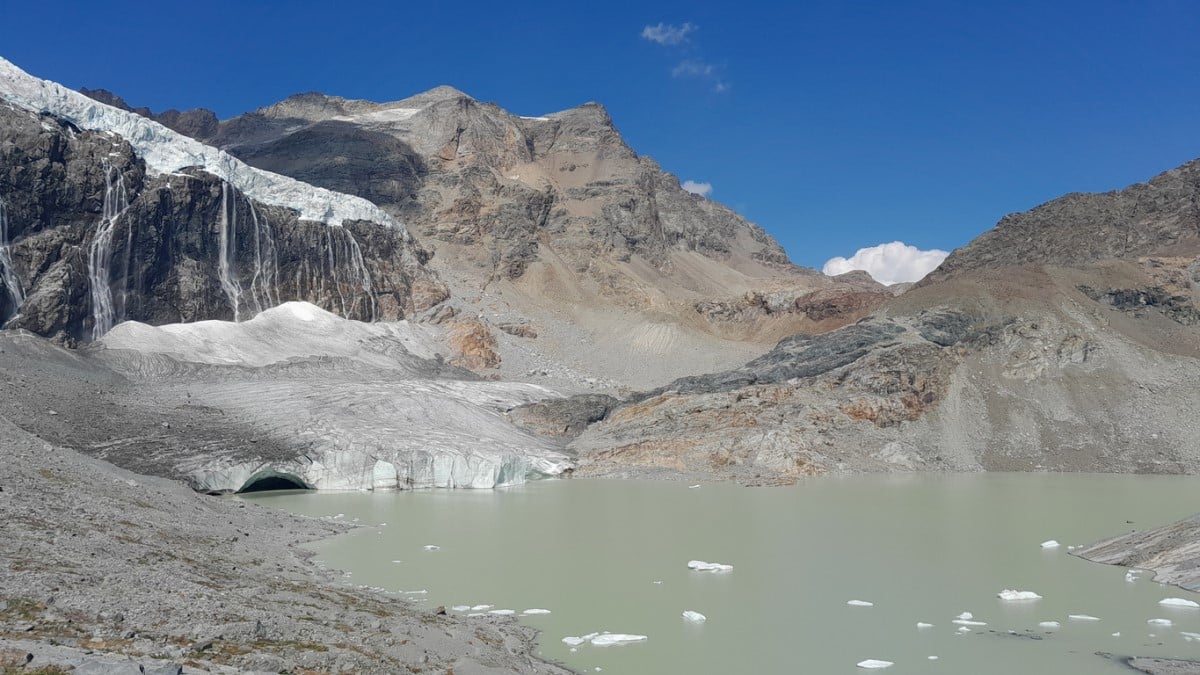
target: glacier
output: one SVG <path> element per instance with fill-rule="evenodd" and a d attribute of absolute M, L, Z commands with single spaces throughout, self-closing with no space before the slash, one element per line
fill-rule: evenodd
<path fill-rule="evenodd" d="M 111 133 L 125 139 L 153 172 L 170 174 L 186 167 L 198 167 L 228 182 L 243 194 L 262 203 L 286 207 L 298 211 L 301 219 L 340 226 L 346 221 L 370 221 L 397 229 L 410 239 L 407 230 L 386 212 L 367 200 L 317 187 L 281 175 L 251 167 L 224 151 L 201 143 L 137 114 L 106 105 L 54 82 L 31 76 L 6 59 L 0 57 L 0 99 L 30 112 L 51 114 L 69 121 L 81 129 Z"/>
<path fill-rule="evenodd" d="M 437 344 L 434 329 L 404 321 L 367 323 L 348 320 L 305 302 L 285 302 L 243 322 L 205 321 L 156 327 L 134 322 L 121 322 L 90 348 L 94 357 L 132 380 L 152 383 L 163 403 L 215 408 L 271 443 L 213 447 L 171 458 L 175 468 L 195 489 L 206 492 L 239 492 L 264 479 L 281 478 L 302 487 L 320 490 L 384 490 L 426 488 L 495 488 L 562 474 L 574 465 L 553 441 L 533 436 L 508 422 L 504 412 L 518 405 L 561 395 L 539 385 L 469 379 L 471 375 L 432 361 Z"/>

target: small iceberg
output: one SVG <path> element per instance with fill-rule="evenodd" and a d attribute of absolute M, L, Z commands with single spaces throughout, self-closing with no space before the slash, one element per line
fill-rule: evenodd
<path fill-rule="evenodd" d="M 687 563 L 687 568 L 698 571 L 706 571 L 723 572 L 732 570 L 733 566 L 729 564 L 713 563 L 697 560 L 692 560 Z"/>
<path fill-rule="evenodd" d="M 561 641 L 569 646 L 575 647 L 582 644 L 587 641 L 582 637 L 570 636 L 564 637 Z"/>
<path fill-rule="evenodd" d="M 1059 542 L 1055 540 L 1048 540 L 1041 543 L 1041 548 L 1046 549 L 1054 549 L 1060 546 Z"/>
<path fill-rule="evenodd" d="M 1056 621 L 1042 621 L 1044 622 L 1039 622 L 1038 627 L 1045 629 L 1057 629 L 1061 627 L 1060 622 Z"/>
<path fill-rule="evenodd" d="M 1125 580 L 1128 582 L 1134 582 L 1138 580 L 1138 575 L 1134 571 L 1130 571 L 1125 574 Z"/>
<path fill-rule="evenodd" d="M 1113 637 L 1117 637 L 1118 639 L 1121 635 L 1121 633 L 1120 632 L 1115 632 L 1110 635 Z"/>
<path fill-rule="evenodd" d="M 590 639 L 591 644 L 597 646 L 606 646 L 619 645 L 636 642 L 644 641 L 648 639 L 645 635 L 622 634 L 605 633 Z"/>
<path fill-rule="evenodd" d="M 492 609 L 495 605 L 485 604 L 481 604 L 470 607 L 471 611 L 483 611 Z"/>
<path fill-rule="evenodd" d="M 1001 600 L 1008 601 L 1020 601 L 1037 600 L 1043 597 L 1033 591 L 1023 591 L 1006 589 L 997 594 Z"/>
<path fill-rule="evenodd" d="M 682 611 L 682 616 L 686 621 L 696 623 L 705 622 L 707 618 L 705 615 L 695 611 L 689 610 Z"/>
<path fill-rule="evenodd" d="M 449 608 L 453 611 L 459 612 L 463 612 L 470 611 L 473 607 L 466 605 L 456 605 Z"/>
<path fill-rule="evenodd" d="M 1173 622 L 1169 619 L 1155 618 L 1147 620 L 1147 623 L 1152 625 L 1167 626 L 1171 626 Z"/>
<path fill-rule="evenodd" d="M 962 627 L 958 628 L 958 633 L 966 633 L 970 632 L 970 628 L 966 626 L 960 626 Z"/>
<path fill-rule="evenodd" d="M 440 549 L 440 546 L 436 545 L 426 545 L 422 548 L 427 551 L 435 551 Z"/>
<path fill-rule="evenodd" d="M 964 611 L 956 617 L 957 619 L 968 620 L 975 618 L 972 613 Z"/>
<path fill-rule="evenodd" d="M 1185 608 L 1200 608 L 1200 604 L 1194 601 L 1181 598 L 1176 598 L 1172 597 L 1161 600 L 1157 603 L 1163 606 Z"/>
<path fill-rule="evenodd" d="M 1102 620 L 1098 617 L 1093 616 L 1084 614 L 1069 614 L 1068 619 L 1076 621 L 1099 621 Z"/>
<path fill-rule="evenodd" d="M 970 620 L 960 619 L 956 619 L 952 621 L 952 623 L 962 626 L 966 627 L 970 626 L 979 627 L 989 625 L 985 622 Z"/>
<path fill-rule="evenodd" d="M 930 623 L 922 622 L 917 622 L 916 627 L 919 629 L 926 629 L 934 627 L 934 625 Z"/>
<path fill-rule="evenodd" d="M 515 611 L 511 609 L 496 609 L 488 611 L 488 613 L 493 615 L 506 616 L 510 616 L 515 614 Z"/>
<path fill-rule="evenodd" d="M 929 660 L 937 660 L 940 658 L 936 655 L 931 655 L 926 658 Z"/>
<path fill-rule="evenodd" d="M 873 603 L 871 602 L 859 600 L 851 600 L 846 603 L 848 606 L 861 607 L 873 607 Z"/>
<path fill-rule="evenodd" d="M 532 609 L 527 609 L 522 612 L 522 615 L 546 615 L 551 614 L 551 611 L 547 609 L 535 608 L 530 608 Z"/>
<path fill-rule="evenodd" d="M 701 485 L 697 484 L 693 485 L 689 485 L 688 488 L 689 489 L 697 489 L 701 487 Z"/>
<path fill-rule="evenodd" d="M 1189 632 L 1181 631 L 1180 634 L 1188 643 L 1193 641 L 1200 640 L 1200 633 Z"/>
<path fill-rule="evenodd" d="M 867 659 L 856 664 L 858 668 L 869 669 L 881 669 L 890 667 L 894 665 L 894 663 L 889 661 L 873 659 Z"/>

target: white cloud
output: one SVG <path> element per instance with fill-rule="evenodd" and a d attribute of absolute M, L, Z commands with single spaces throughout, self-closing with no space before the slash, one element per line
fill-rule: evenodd
<path fill-rule="evenodd" d="M 662 45 L 677 45 L 687 40 L 687 35 L 697 28 L 688 22 L 678 26 L 672 24 L 660 23 L 655 26 L 646 25 L 641 32 L 641 37 Z"/>
<path fill-rule="evenodd" d="M 681 185 L 682 189 L 687 192 L 701 196 L 706 197 L 712 193 L 713 187 L 711 183 L 705 182 L 699 182 L 691 180 L 686 180 Z"/>
<path fill-rule="evenodd" d="M 867 271 L 876 281 L 886 285 L 916 281 L 922 278 L 938 266 L 947 257 L 948 252 L 938 249 L 922 250 L 899 241 L 860 249 L 848 259 L 840 256 L 832 258 L 825 263 L 822 269 L 823 274 L 833 276 L 855 270 Z"/>
<path fill-rule="evenodd" d="M 696 60 L 690 59 L 680 62 L 672 71 L 672 76 L 677 78 L 684 77 L 712 77 L 715 73 L 715 69 L 713 65 Z"/>

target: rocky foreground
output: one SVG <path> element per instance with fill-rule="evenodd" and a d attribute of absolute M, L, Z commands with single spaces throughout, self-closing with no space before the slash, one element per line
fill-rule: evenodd
<path fill-rule="evenodd" d="M 401 600 L 348 584 L 313 565 L 298 544 L 343 532 L 345 525 L 287 514 L 233 500 L 202 496 L 174 481 L 135 474 L 36 438 L 0 419 L 0 567 L 0 672 L 153 673 L 232 672 L 569 673 L 531 656 L 534 631 L 502 618 L 457 619 L 414 607 Z"/>

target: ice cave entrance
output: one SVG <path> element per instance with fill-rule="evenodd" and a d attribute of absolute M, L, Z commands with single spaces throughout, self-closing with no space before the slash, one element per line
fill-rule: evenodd
<path fill-rule="evenodd" d="M 312 488 L 306 484 L 304 480 L 294 475 L 280 472 L 268 471 L 256 474 L 247 480 L 237 492 L 242 493 L 288 490 L 311 490 Z"/>

